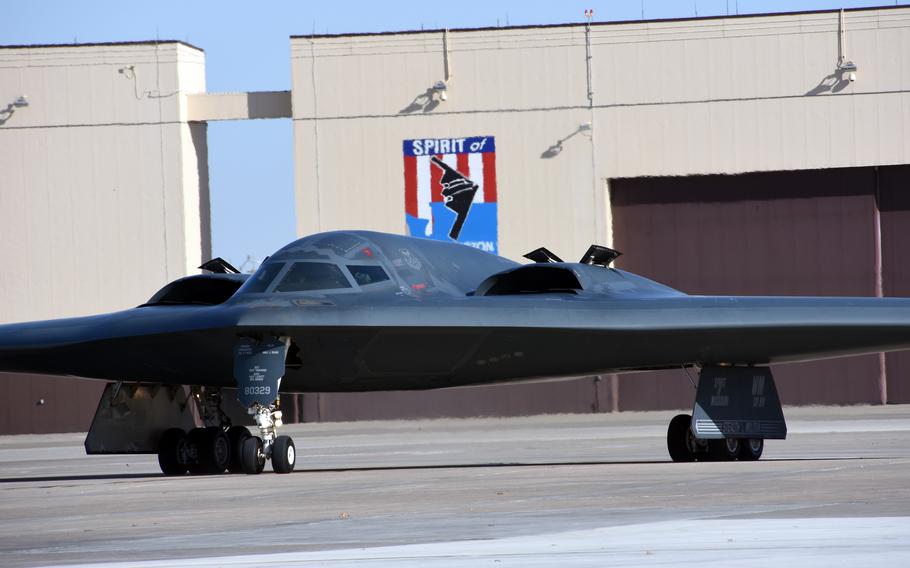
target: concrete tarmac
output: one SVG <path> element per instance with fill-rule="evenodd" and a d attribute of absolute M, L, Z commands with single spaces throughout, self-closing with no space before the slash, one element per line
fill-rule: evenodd
<path fill-rule="evenodd" d="M 297 469 L 293 474 L 232 475 L 172 478 L 160 476 L 155 456 L 84 456 L 81 434 L 0 437 L 0 566 L 29 566 L 114 563 L 121 566 L 467 566 L 666 566 L 684 564 L 715 565 L 910 566 L 910 406 L 786 409 L 790 439 L 768 442 L 761 462 L 673 464 L 666 455 L 665 430 L 673 412 L 543 416 L 523 418 L 307 424 L 285 427 L 299 449 Z"/>

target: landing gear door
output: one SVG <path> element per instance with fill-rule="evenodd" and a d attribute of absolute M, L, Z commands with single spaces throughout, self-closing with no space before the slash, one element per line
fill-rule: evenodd
<path fill-rule="evenodd" d="M 285 372 L 285 359 L 288 346 L 284 340 L 273 337 L 268 337 L 260 341 L 249 338 L 241 338 L 236 345 L 234 351 L 234 377 L 238 386 L 237 397 L 241 404 L 249 409 L 257 403 L 267 407 L 277 399 L 280 381 Z"/>
<path fill-rule="evenodd" d="M 697 438 L 708 439 L 736 438 L 745 439 L 785 439 L 787 431 L 785 420 L 771 370 L 766 367 L 706 367 L 701 370 L 694 409 L 691 428 Z"/>

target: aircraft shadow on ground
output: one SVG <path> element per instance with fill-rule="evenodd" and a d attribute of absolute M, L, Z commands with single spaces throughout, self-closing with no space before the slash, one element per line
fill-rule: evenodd
<path fill-rule="evenodd" d="M 657 465 L 674 463 L 667 460 L 605 460 L 599 461 L 547 462 L 509 462 L 454 464 L 438 464 L 399 466 L 372 466 L 296 469 L 293 473 L 332 473 L 386 471 L 403 471 L 523 467 L 613 466 L 626 465 Z M 12 477 L 0 478 L 0 484 L 9 483 L 83 481 L 101 480 L 154 479 L 176 479 L 162 474 L 136 473 L 124 473 L 122 474 L 100 474 Z M 772 458 L 760 461 L 764 463 L 810 462 L 822 461 L 873 461 L 895 459 L 889 456 L 879 457 L 849 457 L 840 457 Z M 185 477 L 195 479 L 220 476 L 197 475 Z M 681 464 L 673 467 L 687 467 Z M 703 464 L 708 462 L 694 462 Z"/>

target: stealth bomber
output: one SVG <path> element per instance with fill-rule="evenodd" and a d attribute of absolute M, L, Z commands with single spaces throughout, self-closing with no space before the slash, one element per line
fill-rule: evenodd
<path fill-rule="evenodd" d="M 304 237 L 275 252 L 251 275 L 240 274 L 220 258 L 204 264 L 205 273 L 172 281 L 139 307 L 103 315 L 0 326 L 0 371 L 75 376 L 108 381 L 86 441 L 88 453 L 156 453 L 164 474 L 236 472 L 260 473 L 269 459 L 276 473 L 292 472 L 297 456 L 293 439 L 281 434 L 280 392 L 353 392 L 451 388 L 513 381 L 672 368 L 699 373 L 692 414 L 677 415 L 667 429 L 668 450 L 673 461 L 759 459 L 765 439 L 786 437 L 786 426 L 769 364 L 910 348 L 910 299 L 883 298 L 694 296 L 611 266 L 619 252 L 593 245 L 578 262 L 564 262 L 544 247 L 526 255 L 532 262 L 524 265 L 460 244 L 365 231 L 336 231 Z"/>

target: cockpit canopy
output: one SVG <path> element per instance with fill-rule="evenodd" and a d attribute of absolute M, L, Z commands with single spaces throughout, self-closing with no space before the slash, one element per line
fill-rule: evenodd
<path fill-rule="evenodd" d="M 327 293 L 338 294 L 395 289 L 417 294 L 440 292 L 461 296 L 474 290 L 489 274 L 513 267 L 518 264 L 494 255 L 452 243 L 411 238 L 365 231 L 339 231 L 306 237 L 288 245 L 266 260 L 259 269 L 241 289 L 239 293 Z"/>
<path fill-rule="evenodd" d="M 284 262 L 274 261 L 269 263 L 265 270 L 260 270 L 254 275 L 251 284 L 243 290 L 247 292 L 258 293 L 269 291 L 278 293 L 287 292 L 306 292 L 353 289 L 359 286 L 367 286 L 391 281 L 390 277 L 381 264 L 355 264 L 351 263 L 339 264 L 330 261 L 305 260 Z"/>
<path fill-rule="evenodd" d="M 599 265 L 555 262 L 522 265 L 489 253 L 454 243 L 364 231 L 338 231 L 305 237 L 286 246 L 267 259 L 239 290 L 238 294 L 282 294 L 333 295 L 376 292 L 419 295 L 432 294 L 489 296 L 546 293 L 570 294 L 597 293 L 618 297 L 657 297 L 682 294 L 675 290 L 634 274 Z"/>

